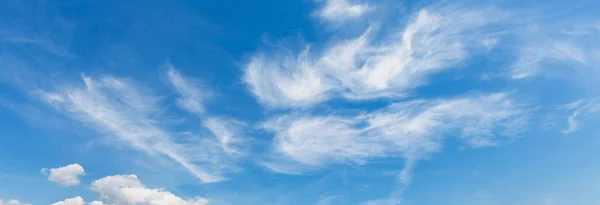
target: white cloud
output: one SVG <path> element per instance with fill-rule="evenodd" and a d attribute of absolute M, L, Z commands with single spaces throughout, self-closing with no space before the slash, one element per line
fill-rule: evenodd
<path fill-rule="evenodd" d="M 21 202 L 18 200 L 12 199 L 5 201 L 1 199 L 0 200 L 0 205 L 21 205 Z M 25 205 L 31 205 L 29 204 L 22 204 Z"/>
<path fill-rule="evenodd" d="M 59 201 L 52 204 L 50 205 L 84 205 L 84 201 L 82 197 L 78 196 L 77 197 L 66 199 L 63 201 Z"/>
<path fill-rule="evenodd" d="M 494 146 L 503 141 L 499 136 L 513 137 L 519 135 L 526 123 L 526 116 L 520 107 L 507 98 L 505 93 L 475 97 L 471 97 L 443 100 L 421 101 L 417 100 L 393 104 L 373 112 L 356 114 L 311 116 L 295 114 L 286 115 L 274 118 L 266 122 L 263 127 L 274 133 L 273 150 L 274 154 L 312 168 L 338 163 L 349 163 L 362 164 L 373 158 L 392 157 L 403 157 L 410 161 L 422 158 L 439 149 L 441 141 L 444 137 L 456 136 L 464 141 L 468 145 L 474 147 Z M 412 166 L 412 161 L 405 166 L 406 170 L 399 177 L 407 184 L 410 180 L 409 172 Z M 276 164 L 269 162 L 269 167 L 273 168 Z"/>
<path fill-rule="evenodd" d="M 181 132 L 170 131 L 164 124 L 165 120 L 158 99 L 149 90 L 139 86 L 129 80 L 110 77 L 104 77 L 98 80 L 83 76 L 84 86 L 76 85 L 66 85 L 54 92 L 42 93 L 46 100 L 55 106 L 60 111 L 112 137 L 113 140 L 120 143 L 124 142 L 133 148 L 146 153 L 152 157 L 165 157 L 177 163 L 204 182 L 214 182 L 226 179 L 220 175 L 229 167 L 224 165 L 226 160 L 222 160 L 223 156 L 218 144 L 211 139 L 203 138 L 195 138 L 184 142 L 172 140 Z"/>
<path fill-rule="evenodd" d="M 520 56 L 514 66 L 512 78 L 517 79 L 525 78 L 537 75 L 540 71 L 540 67 L 544 62 L 553 61 L 572 62 L 580 64 L 585 63 L 587 57 L 584 51 L 580 48 L 569 42 L 559 42 L 554 40 L 536 44 L 530 43 L 530 44 L 521 48 L 518 55 Z"/>
<path fill-rule="evenodd" d="M 85 205 L 83 204 L 92 205 L 108 205 L 101 201 L 94 201 L 86 203 L 82 197 L 81 196 L 77 196 L 77 197 L 66 199 L 65 200 L 56 202 L 50 205 Z"/>
<path fill-rule="evenodd" d="M 600 112 L 600 105 L 592 100 L 578 100 L 562 106 L 563 110 L 570 112 L 570 113 L 567 119 L 567 128 L 563 129 L 563 134 L 567 135 L 576 131 L 580 128 L 578 119 L 583 115 L 585 115 L 596 112 Z"/>
<path fill-rule="evenodd" d="M 62 186 L 68 186 L 79 185 L 80 181 L 79 177 L 85 174 L 84 168 L 80 164 L 74 163 L 76 164 L 71 164 L 63 167 L 47 169 L 43 167 L 42 172 L 48 175 L 48 180 L 56 183 Z"/>
<path fill-rule="evenodd" d="M 496 25 L 504 23 L 508 15 L 496 9 L 488 8 L 433 7 L 419 11 L 401 30 L 395 23 L 388 23 L 385 29 L 370 28 L 362 35 L 357 38 L 328 43 L 322 52 L 313 52 L 309 47 L 296 55 L 284 49 L 271 52 L 259 52 L 250 59 L 245 70 L 244 81 L 259 101 L 268 107 L 307 107 L 337 96 L 353 99 L 361 99 L 404 96 L 408 90 L 425 83 L 429 74 L 458 66 L 475 52 L 485 52 L 495 44 L 485 43 L 497 30 Z"/>
<path fill-rule="evenodd" d="M 207 89 L 199 90 L 200 83 L 196 80 L 182 76 L 171 64 L 167 64 L 168 69 L 167 74 L 168 79 L 170 83 L 177 91 L 182 97 L 182 98 L 177 99 L 177 105 L 182 108 L 196 114 L 201 114 L 206 110 L 202 104 L 205 100 L 209 98 L 211 94 Z"/>
<path fill-rule="evenodd" d="M 172 205 L 207 205 L 209 201 L 201 197 L 197 197 L 192 199 L 184 199 L 177 196 L 170 192 L 163 189 L 154 189 L 148 188 L 138 179 L 136 175 L 116 175 L 102 178 L 93 182 L 91 189 L 99 195 L 103 199 L 112 204 L 135 205 L 135 204 L 154 205 L 163 205 L 167 204 Z"/>
<path fill-rule="evenodd" d="M 597 73 L 593 76 L 597 76 L 598 69 L 594 66 L 599 62 L 598 59 L 600 48 L 600 31 L 592 28 L 584 23 L 572 19 L 566 26 L 560 23 L 554 23 L 557 25 L 550 25 L 524 29 L 518 36 L 521 39 L 520 44 L 517 48 L 517 60 L 513 66 L 511 77 L 515 79 L 521 79 L 554 72 L 548 72 L 557 67 L 562 68 L 567 68 L 585 75 L 595 72 Z"/>
<path fill-rule="evenodd" d="M 245 144 L 243 139 L 240 135 L 240 131 L 243 124 L 242 122 L 236 120 L 223 117 L 215 117 L 204 113 L 204 109 L 201 104 L 207 97 L 211 95 L 207 88 L 202 89 L 198 80 L 181 75 L 173 66 L 167 65 L 169 69 L 168 72 L 168 78 L 169 82 L 176 90 L 181 97 L 177 101 L 181 108 L 196 115 L 201 119 L 203 124 L 215 137 L 223 151 L 228 155 L 237 156 L 243 156 L 244 154 L 241 148 Z"/>
<path fill-rule="evenodd" d="M 369 6 L 366 4 L 359 4 L 353 3 L 348 0 L 325 0 L 325 5 L 321 9 L 317 11 L 317 14 L 320 18 L 331 21 L 341 21 L 346 19 L 359 17 L 365 14 L 369 10 Z"/>
<path fill-rule="evenodd" d="M 208 117 L 203 120 L 204 126 L 210 130 L 215 136 L 219 142 L 221 147 L 227 154 L 231 155 L 242 156 L 246 155 L 245 151 L 243 151 L 243 147 L 246 143 L 244 139 L 241 137 L 239 135 L 242 124 L 241 122 L 224 118 L 212 117 Z"/>
<path fill-rule="evenodd" d="M 284 107 L 309 106 L 328 98 L 328 91 L 334 87 L 328 84 L 322 75 L 308 62 L 307 50 L 299 55 L 296 60 L 294 56 L 268 56 L 264 54 L 258 54 L 252 57 L 245 71 L 244 82 L 249 85 L 253 93 L 261 103 L 271 106 L 278 107 Z"/>
<path fill-rule="evenodd" d="M 66 48 L 58 45 L 48 40 L 38 36 L 33 35 L 29 36 L 15 30 L 8 29 L 4 29 L 0 27 L 0 42 L 7 42 L 17 44 L 29 44 L 37 46 L 40 48 L 58 56 L 72 58 L 77 57 L 72 53 Z"/>

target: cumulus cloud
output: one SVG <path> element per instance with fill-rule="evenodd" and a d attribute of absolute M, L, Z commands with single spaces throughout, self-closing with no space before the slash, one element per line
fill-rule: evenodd
<path fill-rule="evenodd" d="M 197 197 L 192 199 L 184 199 L 177 196 L 170 192 L 163 189 L 156 189 L 148 188 L 138 179 L 136 175 L 116 175 L 102 178 L 93 182 L 91 189 L 95 192 L 104 200 L 112 204 L 134 205 L 138 204 L 151 205 L 162 205 L 166 204 L 173 205 L 207 205 L 209 201 L 201 197 Z"/>
<path fill-rule="evenodd" d="M 485 41 L 498 32 L 497 26 L 506 22 L 508 14 L 500 10 L 491 8 L 471 8 L 435 6 L 418 12 L 404 25 L 391 22 L 387 23 L 385 28 L 377 29 L 373 26 L 356 38 L 337 41 L 331 43 L 319 52 L 314 52 L 310 46 L 298 54 L 286 50 L 260 51 L 250 58 L 245 70 L 244 81 L 252 92 L 261 103 L 270 107 L 308 107 L 332 98 L 340 96 L 349 99 L 361 99 L 386 98 L 404 96 L 408 90 L 425 83 L 428 75 L 443 70 L 457 67 L 476 52 L 484 52 L 494 45 Z"/>
<path fill-rule="evenodd" d="M 84 175 L 85 171 L 83 167 L 76 163 L 75 164 L 71 164 L 63 167 L 55 168 L 48 169 L 44 168 L 41 171 L 46 174 L 48 174 L 48 180 L 56 183 L 62 186 L 69 186 L 78 185 L 80 182 L 80 176 Z"/>
<path fill-rule="evenodd" d="M 410 161 L 422 158 L 435 151 L 439 150 L 441 141 L 444 137 L 455 136 L 462 140 L 471 147 L 493 146 L 503 142 L 503 138 L 498 136 L 514 137 L 523 131 L 527 117 L 521 107 L 510 100 L 505 93 L 480 96 L 441 100 L 422 101 L 418 100 L 392 104 L 388 106 L 373 112 L 343 115 L 322 115 L 316 116 L 297 114 L 292 114 L 275 117 L 262 125 L 265 129 L 274 133 L 273 151 L 287 159 L 311 167 L 317 167 L 337 163 L 347 163 L 362 164 L 371 159 L 386 157 L 403 157 Z M 403 173 L 403 181 L 410 182 L 410 173 Z"/>
<path fill-rule="evenodd" d="M 63 201 L 59 201 L 52 204 L 50 205 L 84 205 L 84 201 L 82 197 L 78 196 L 77 197 L 66 199 Z"/>
<path fill-rule="evenodd" d="M 52 205 L 104 205 L 108 204 L 127 205 L 208 205 L 208 200 L 202 197 L 182 198 L 162 188 L 149 188 L 140 181 L 136 175 L 115 175 L 113 176 L 109 176 L 93 181 L 90 189 L 99 196 L 102 201 L 95 201 L 87 202 L 80 196 L 70 198 L 50 204 Z M 10 200 L 6 202 L 0 199 L 0 205 L 22 205 L 18 200 Z"/>
<path fill-rule="evenodd" d="M 359 17 L 365 14 L 369 10 L 369 6 L 366 4 L 362 4 L 354 3 L 348 0 L 324 0 L 324 6 L 316 13 L 320 18 L 331 21 L 341 21 L 346 19 Z"/>
<path fill-rule="evenodd" d="M 96 129 L 115 138 L 110 139 L 128 144 L 133 148 L 146 153 L 153 157 L 164 157 L 177 163 L 204 182 L 215 182 L 225 179 L 221 174 L 227 168 L 224 164 L 223 155 L 216 140 L 198 137 L 184 142 L 174 140 L 180 133 L 168 129 L 164 123 L 162 109 L 158 97 L 154 96 L 151 91 L 136 85 L 132 80 L 104 77 L 97 80 L 90 77 L 83 76 L 83 85 L 72 84 L 60 86 L 53 92 L 41 92 L 42 97 L 59 111 Z"/>

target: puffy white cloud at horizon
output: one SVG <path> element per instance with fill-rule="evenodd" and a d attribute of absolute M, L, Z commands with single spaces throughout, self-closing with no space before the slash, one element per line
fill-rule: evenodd
<path fill-rule="evenodd" d="M 84 201 L 82 197 L 78 196 L 77 197 L 66 199 L 65 200 L 56 202 L 50 205 L 84 205 Z"/>
<path fill-rule="evenodd" d="M 91 186 L 91 190 L 97 194 L 99 198 L 111 204 L 128 205 L 204 205 L 208 204 L 208 200 L 204 198 L 199 197 L 184 199 L 164 189 L 154 189 L 146 187 L 138 178 L 136 175 L 116 175 L 112 176 L 107 176 L 92 182 Z M 100 201 L 85 202 L 81 196 L 78 196 L 53 203 L 52 205 L 103 205 L 108 203 Z M 19 201 L 11 200 L 7 205 L 20 205 Z"/>
<path fill-rule="evenodd" d="M 130 205 L 136 204 L 159 205 L 167 204 L 172 205 L 204 205 L 208 204 L 208 200 L 202 197 L 198 197 L 191 199 L 183 199 L 163 189 L 156 189 L 148 188 L 140 181 L 136 175 L 117 175 L 113 176 L 108 176 L 94 181 L 91 186 L 91 190 L 95 192 L 104 200 L 112 204 L 125 204 Z"/>
<path fill-rule="evenodd" d="M 43 173 L 48 175 L 48 180 L 56 183 L 62 186 L 68 186 L 79 185 L 80 181 L 79 177 L 85 174 L 84 168 L 80 164 L 74 163 L 76 164 L 65 165 L 67 166 L 56 168 L 52 168 L 50 169 L 44 168 L 41 170 Z"/>
<path fill-rule="evenodd" d="M 593 113 L 600 112 L 600 105 L 594 100 L 578 100 L 565 105 L 560 108 L 570 113 L 567 119 L 567 128 L 563 129 L 563 134 L 567 135 L 578 130 L 579 126 L 578 118 L 583 117 L 581 116 L 586 116 Z"/>

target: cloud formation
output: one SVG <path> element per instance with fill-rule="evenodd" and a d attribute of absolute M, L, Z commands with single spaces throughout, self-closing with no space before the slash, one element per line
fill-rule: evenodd
<path fill-rule="evenodd" d="M 443 70 L 460 67 L 463 62 L 476 53 L 485 52 L 494 44 L 484 43 L 498 31 L 497 26 L 505 23 L 508 16 L 504 11 L 488 7 L 472 8 L 436 6 L 420 10 L 403 26 L 391 23 L 385 28 L 377 28 L 373 26 L 356 38 L 332 42 L 319 52 L 314 52 L 310 46 L 297 54 L 284 49 L 271 52 L 263 51 L 256 53 L 249 61 L 245 70 L 244 81 L 257 99 L 267 107 L 308 107 L 335 97 L 340 97 L 353 100 L 381 98 L 395 98 L 405 96 L 409 90 L 427 82 L 427 76 Z"/>
<path fill-rule="evenodd" d="M 275 117 L 267 121 L 262 127 L 274 133 L 273 152 L 287 159 L 309 167 L 316 167 L 338 163 L 365 164 L 369 159 L 389 157 L 405 157 L 409 162 L 422 158 L 435 151 L 439 150 L 443 138 L 447 137 L 456 136 L 471 147 L 481 147 L 497 145 L 505 140 L 500 136 L 511 137 L 517 137 L 526 127 L 527 118 L 526 111 L 509 99 L 505 93 L 500 93 L 481 96 L 426 101 L 418 100 L 392 104 L 372 112 L 343 115 L 320 115 L 316 116 L 297 114 L 291 114 Z M 409 182 L 409 175 L 405 173 L 406 177 Z M 269 163 L 272 168 L 274 163 Z"/>
<path fill-rule="evenodd" d="M 115 141 L 128 144 L 132 147 L 153 157 L 162 156 L 172 160 L 204 182 L 214 182 L 226 179 L 221 174 L 224 160 L 219 160 L 220 152 L 214 140 L 200 137 L 192 141 L 178 142 L 173 139 L 180 133 L 170 131 L 161 119 L 162 115 L 159 98 L 155 96 L 147 89 L 138 86 L 131 80 L 108 77 L 103 77 L 98 80 L 83 75 L 83 85 L 74 84 L 61 86 L 54 92 L 42 92 L 42 97 L 49 103 L 55 106 L 57 110 L 98 130 L 103 133 L 116 137 Z"/>
<path fill-rule="evenodd" d="M 561 107 L 561 109 L 566 111 L 570 113 L 567 119 L 567 127 L 562 132 L 566 135 L 570 134 L 577 131 L 580 127 L 578 119 L 589 114 L 594 113 L 600 112 L 600 104 L 593 100 L 579 100 L 567 104 Z"/>
<path fill-rule="evenodd" d="M 212 94 L 208 88 L 202 87 L 198 79 L 193 78 L 181 75 L 172 65 L 167 64 L 168 71 L 167 72 L 168 81 L 174 89 L 179 95 L 177 102 L 179 107 L 197 116 L 202 121 L 202 125 L 211 132 L 220 145 L 219 146 L 226 154 L 234 157 L 238 157 L 244 155 L 242 149 L 245 145 L 245 141 L 240 134 L 243 123 L 234 119 L 225 117 L 213 116 L 205 112 L 201 102 L 209 98 Z"/>
<path fill-rule="evenodd" d="M 167 204 L 172 205 L 204 205 L 208 204 L 208 200 L 198 197 L 191 199 L 183 199 L 163 189 L 154 189 L 148 188 L 138 179 L 136 175 L 117 175 L 113 176 L 108 176 L 93 182 L 90 189 L 95 192 L 104 200 L 112 204 L 134 205 L 138 204 L 149 205 L 163 205 Z"/>
<path fill-rule="evenodd" d="M 566 26 L 561 22 L 557 22 L 558 25 L 550 25 L 542 27 L 525 27 L 520 35 L 520 42 L 522 45 L 517 47 L 516 55 L 517 59 L 512 67 L 511 76 L 514 79 L 522 79 L 554 73 L 548 71 L 556 71 L 557 68 L 566 69 L 585 75 L 589 75 L 598 76 L 599 69 L 595 66 L 598 62 L 600 43 L 600 29 L 598 29 L 592 24 L 578 19 L 574 20 L 569 17 L 570 22 Z"/>
<path fill-rule="evenodd" d="M 48 174 L 48 180 L 56 183 L 62 186 L 68 186 L 79 185 L 80 181 L 79 177 L 85 174 L 85 171 L 81 165 L 74 163 L 76 164 L 71 164 L 63 167 L 55 168 L 48 169 L 44 168 L 41 170 L 44 174 Z"/>
<path fill-rule="evenodd" d="M 369 10 L 369 6 L 366 4 L 362 4 L 354 3 L 348 0 L 324 0 L 324 6 L 316 12 L 317 16 L 325 20 L 332 21 L 341 21 L 362 16 Z"/>
<path fill-rule="evenodd" d="M 94 181 L 91 185 L 91 190 L 97 194 L 102 199 L 110 204 L 127 205 L 204 205 L 208 204 L 208 200 L 204 198 L 200 197 L 185 199 L 175 195 L 172 193 L 163 189 L 154 189 L 146 187 L 138 178 L 136 175 L 116 175 L 112 176 L 108 176 Z M 100 201 L 85 202 L 81 196 L 67 199 L 53 203 L 52 205 L 105 205 L 107 203 Z M 17 200 L 12 200 L 6 205 L 21 205 Z M 0 204 L 4 205 L 1 201 Z"/>
<path fill-rule="evenodd" d="M 203 105 L 203 101 L 210 97 L 210 91 L 206 89 L 202 90 L 199 89 L 199 85 L 200 83 L 196 80 L 183 76 L 171 65 L 167 64 L 168 69 L 167 74 L 168 80 L 175 90 L 180 94 L 181 98 L 177 99 L 177 105 L 182 108 L 196 114 L 202 114 L 205 110 Z"/>

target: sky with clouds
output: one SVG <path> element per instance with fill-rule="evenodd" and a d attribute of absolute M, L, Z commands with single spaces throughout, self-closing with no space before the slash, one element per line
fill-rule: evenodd
<path fill-rule="evenodd" d="M 441 1 L 353 0 L 88 1 L 7 1 L 0 2 L 0 205 L 50 204 L 55 205 L 236 205 L 255 204 L 280 205 L 390 205 L 450 204 L 471 205 L 597 205 L 600 201 L 600 107 L 600 14 L 600 2 L 589 0 L 562 1 L 472 0 Z"/>

